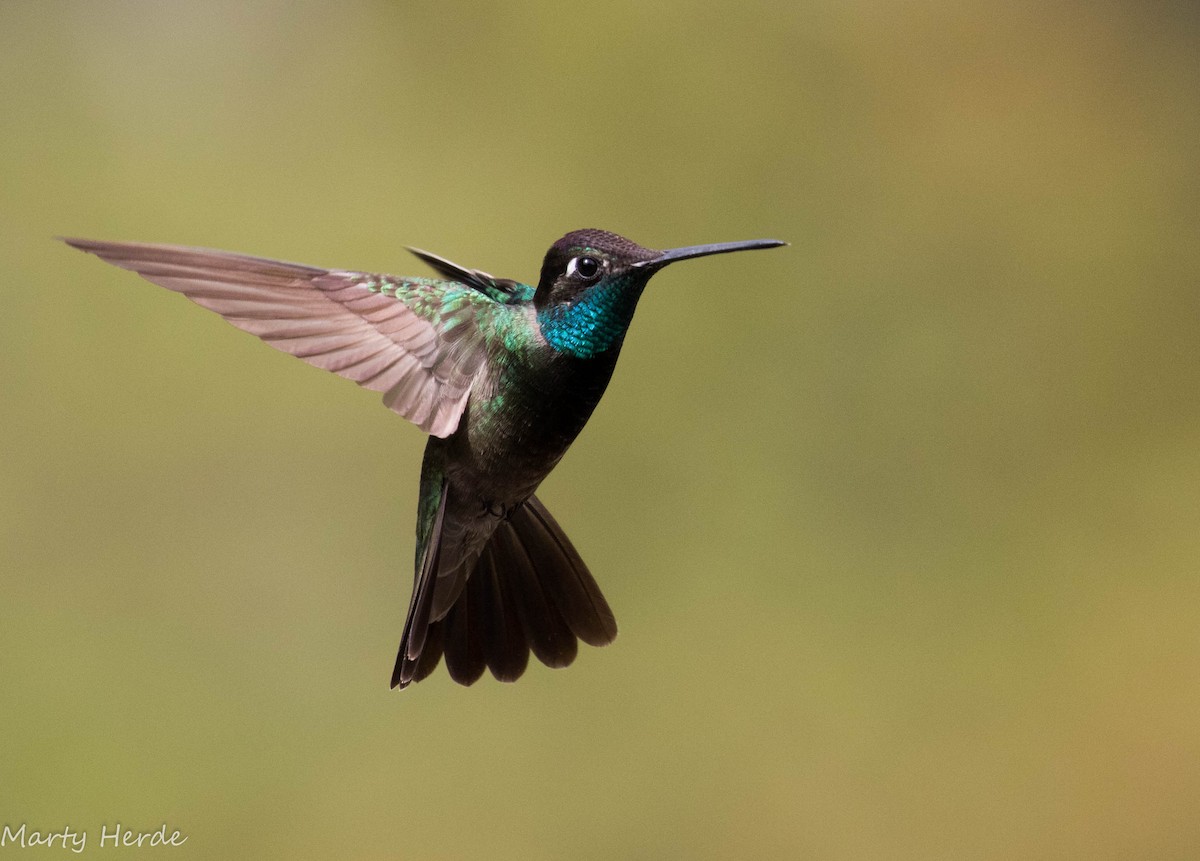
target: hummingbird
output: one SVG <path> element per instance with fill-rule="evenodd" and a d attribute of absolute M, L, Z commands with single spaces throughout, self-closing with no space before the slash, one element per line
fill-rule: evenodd
<path fill-rule="evenodd" d="M 534 493 L 586 424 L 607 386 L 639 300 L 651 276 L 671 263 L 709 255 L 782 246 L 783 241 L 764 239 L 652 250 L 606 230 L 586 229 L 567 233 L 547 250 L 536 285 L 496 277 L 416 248 L 408 248 L 440 277 L 407 277 L 318 267 L 201 248 L 65 238 L 66 243 L 184 296 L 272 346 L 383 395 L 384 404 L 429 435 L 421 468 L 416 531 L 415 579 L 390 686 L 402 688 L 428 677 L 443 659 L 453 681 L 470 686 L 488 670 L 500 681 L 514 682 L 526 671 L 530 652 L 547 667 L 566 667 L 577 657 L 577 640 L 596 647 L 611 643 L 618 632 L 613 612 L 573 543 Z"/>

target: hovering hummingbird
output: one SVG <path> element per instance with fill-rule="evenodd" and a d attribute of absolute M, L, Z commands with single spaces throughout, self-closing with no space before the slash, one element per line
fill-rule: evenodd
<path fill-rule="evenodd" d="M 547 667 L 565 667 L 575 659 L 578 639 L 595 647 L 610 643 L 618 633 L 613 613 L 575 547 L 534 493 L 582 429 L 607 386 L 638 301 L 650 277 L 669 263 L 708 255 L 785 245 L 778 240 L 755 240 L 654 251 L 607 231 L 590 229 L 571 232 L 553 244 L 545 256 L 536 287 L 458 265 L 426 251 L 408 249 L 443 277 L 406 277 L 322 268 L 212 250 L 176 246 L 64 239 L 69 244 L 185 296 L 277 348 L 384 395 L 385 405 L 429 434 L 420 479 L 414 585 L 391 685 L 402 688 L 433 673 L 444 654 L 450 677 L 469 686 L 488 668 L 499 681 L 515 681 L 526 669 L 530 650 Z"/>

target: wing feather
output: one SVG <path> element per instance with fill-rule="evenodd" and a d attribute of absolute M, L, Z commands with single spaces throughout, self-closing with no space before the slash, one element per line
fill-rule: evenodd
<path fill-rule="evenodd" d="M 493 298 L 463 283 L 333 270 L 225 252 L 177 246 L 67 239 L 66 243 L 183 295 L 272 346 L 384 395 L 384 404 L 429 433 L 444 438 L 455 431 L 485 356 L 486 345 L 478 315 L 501 307 Z"/>

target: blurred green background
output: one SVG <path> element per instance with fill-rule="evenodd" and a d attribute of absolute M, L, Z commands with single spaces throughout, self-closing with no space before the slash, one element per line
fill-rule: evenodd
<path fill-rule="evenodd" d="M 661 859 L 1200 858 L 1200 21 L 1195 3 L 430 3 L 3 3 L 0 7 L 0 374 L 0 567 L 4 592 L 0 647 L 0 818 L 29 828 L 89 830 L 94 852 L 101 824 L 180 828 L 190 839 L 172 858 Z M 443 673 L 401 694 L 386 686 L 411 586 L 412 533 L 422 436 L 357 387 L 272 350 L 180 298 L 51 241 L 58 234 L 203 245 L 332 266 L 423 275 L 406 243 L 506 276 L 535 279 L 544 249 L 567 229 L 610 228 L 653 246 L 779 236 L 790 249 L 679 264 L 650 284 L 607 399 L 541 494 L 580 547 L 618 614 L 622 636 L 559 673 L 534 665 L 518 685 L 454 686 Z"/>

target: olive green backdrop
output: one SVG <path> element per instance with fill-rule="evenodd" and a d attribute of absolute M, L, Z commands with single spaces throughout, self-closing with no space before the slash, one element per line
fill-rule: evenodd
<path fill-rule="evenodd" d="M 0 7 L 0 572 L 0 824 L 89 831 L 94 853 L 101 825 L 182 830 L 189 842 L 156 858 L 644 859 L 1200 858 L 1200 22 L 1193 3 L 383 3 L 4 2 Z M 620 638 L 561 672 L 534 665 L 519 684 L 457 687 L 442 674 L 400 694 L 386 686 L 411 586 L 412 533 L 422 436 L 357 387 L 272 350 L 184 300 L 50 240 L 56 234 L 205 245 L 332 266 L 422 274 L 406 243 L 506 276 L 535 279 L 544 249 L 566 230 L 593 225 L 660 247 L 766 236 L 790 240 L 790 249 L 684 263 L 657 276 L 644 296 L 608 397 L 542 494 L 587 558 L 618 614 Z"/>

